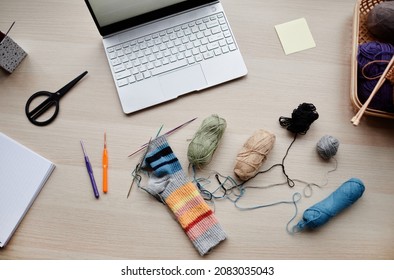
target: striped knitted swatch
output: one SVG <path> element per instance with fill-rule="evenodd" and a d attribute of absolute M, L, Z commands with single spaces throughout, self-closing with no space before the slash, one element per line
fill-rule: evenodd
<path fill-rule="evenodd" d="M 160 136 L 152 141 L 144 161 L 143 168 L 151 172 L 149 181 L 148 192 L 161 198 L 175 215 L 177 220 L 202 257 L 222 241 L 226 239 L 226 235 L 211 209 L 204 200 L 196 186 L 187 178 L 177 158 L 166 140 L 165 136 Z"/>

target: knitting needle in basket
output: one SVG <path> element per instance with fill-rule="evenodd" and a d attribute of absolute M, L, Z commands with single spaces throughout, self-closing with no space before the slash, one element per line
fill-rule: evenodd
<path fill-rule="evenodd" d="M 394 54 L 377 83 L 372 92 L 366 101 L 356 114 L 351 120 L 351 121 L 356 127 L 359 123 L 361 118 L 365 112 L 370 103 L 373 98 L 385 81 L 387 77 L 387 75 L 393 65 L 394 61 Z"/>

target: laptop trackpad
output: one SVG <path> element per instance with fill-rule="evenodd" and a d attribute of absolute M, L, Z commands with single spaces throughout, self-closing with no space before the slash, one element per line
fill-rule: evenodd
<path fill-rule="evenodd" d="M 163 75 L 159 77 L 159 81 L 165 97 L 171 99 L 178 97 L 180 95 L 202 89 L 206 87 L 207 83 L 204 75 L 200 65 L 196 63 L 195 65 L 185 68 L 180 69 Z"/>

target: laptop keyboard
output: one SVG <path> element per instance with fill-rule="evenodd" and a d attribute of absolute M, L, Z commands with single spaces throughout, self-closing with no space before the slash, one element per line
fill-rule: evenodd
<path fill-rule="evenodd" d="M 114 72 L 117 84 L 120 87 L 159 75 L 166 72 L 170 71 L 219 56 L 227 54 L 237 49 L 233 36 L 229 28 L 224 14 L 221 12 L 216 14 L 171 28 L 107 48 L 107 52 Z"/>

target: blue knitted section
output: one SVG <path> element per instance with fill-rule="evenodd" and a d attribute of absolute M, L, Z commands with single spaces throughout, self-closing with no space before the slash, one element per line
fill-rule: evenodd
<path fill-rule="evenodd" d="M 175 173 L 182 169 L 182 168 L 179 162 L 168 143 L 163 143 L 156 147 L 151 151 L 147 155 L 145 159 L 145 164 L 153 170 L 154 175 L 160 178 L 166 175 L 170 175 Z"/>

